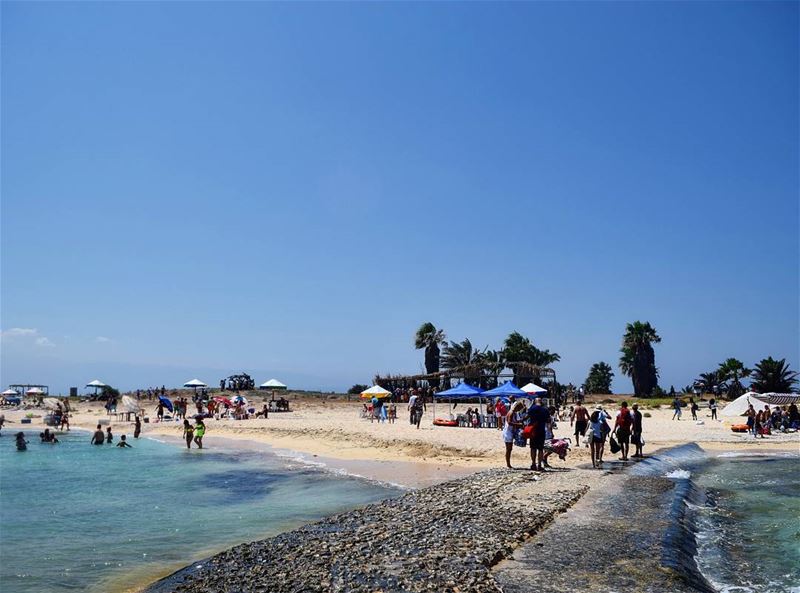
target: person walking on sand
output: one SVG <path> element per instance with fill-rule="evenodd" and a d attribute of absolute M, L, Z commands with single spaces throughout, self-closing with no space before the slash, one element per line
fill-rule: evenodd
<path fill-rule="evenodd" d="M 141 433 L 141 420 L 138 414 L 135 418 L 135 422 L 134 433 L 133 435 L 135 439 L 138 439 Z"/>
<path fill-rule="evenodd" d="M 580 403 L 577 403 L 570 413 L 570 425 L 574 425 L 575 447 L 580 446 L 580 437 L 585 436 L 588 425 L 589 414 L 587 409 Z"/>
<path fill-rule="evenodd" d="M 643 458 L 642 449 L 643 445 L 642 438 L 642 426 L 643 416 L 639 409 L 638 404 L 634 404 L 632 408 L 633 409 L 632 414 L 633 421 L 632 426 L 632 433 L 631 440 L 635 447 L 635 452 L 633 456 L 635 458 Z"/>
<path fill-rule="evenodd" d="M 627 406 L 627 402 L 623 401 L 619 412 L 616 418 L 614 430 L 616 435 L 617 440 L 621 448 L 622 457 L 619 459 L 623 461 L 628 461 L 628 457 L 631 432 L 631 428 L 633 421 L 630 411 Z"/>
<path fill-rule="evenodd" d="M 506 414 L 504 425 L 502 431 L 502 437 L 505 444 L 505 457 L 507 469 L 513 469 L 511 463 L 511 456 L 515 434 L 522 426 L 522 423 L 518 413 L 523 407 L 522 402 L 515 401 L 515 396 L 511 395 L 509 399 L 509 408 Z"/>
<path fill-rule="evenodd" d="M 717 417 L 717 404 L 715 398 L 711 398 L 708 404 L 709 408 L 711 412 L 711 419 L 716 421 Z"/>
<path fill-rule="evenodd" d="M 195 428 L 190 424 L 188 420 L 184 419 L 183 424 L 184 437 L 186 442 L 187 449 L 191 449 L 191 443 L 194 438 L 194 434 Z"/>
<path fill-rule="evenodd" d="M 160 399 L 156 409 L 157 415 L 157 419 L 158 423 L 163 421 L 164 411 L 164 405 L 163 403 Z"/>
<path fill-rule="evenodd" d="M 199 449 L 202 449 L 203 447 L 202 441 L 205 433 L 206 428 L 201 418 L 196 419 L 196 424 L 194 428 L 194 441 L 197 445 Z"/>
<path fill-rule="evenodd" d="M 103 432 L 100 424 L 98 424 L 90 442 L 91 444 L 96 445 L 103 445 L 105 442 L 105 435 Z"/>
<path fill-rule="evenodd" d="M 590 426 L 592 433 L 592 437 L 590 445 L 590 451 L 593 468 L 599 468 L 603 461 L 602 457 L 603 455 L 606 436 L 606 430 L 607 426 L 605 422 L 608 417 L 601 407 L 597 406 L 590 417 Z"/>
<path fill-rule="evenodd" d="M 536 398 L 534 405 L 529 407 L 527 413 L 527 424 L 532 427 L 530 439 L 531 459 L 532 463 L 531 470 L 545 471 L 544 464 L 544 445 L 546 438 L 546 429 L 551 422 L 551 416 L 547 408 L 543 407 L 541 398 Z"/>
<path fill-rule="evenodd" d="M 674 413 L 672 419 L 673 420 L 677 419 L 679 422 L 682 414 L 680 398 L 675 397 L 672 403 L 674 409 Z"/>
<path fill-rule="evenodd" d="M 697 404 L 694 400 L 694 398 L 690 398 L 690 409 L 693 421 L 697 421 L 697 411 L 699 410 L 699 406 Z"/>
<path fill-rule="evenodd" d="M 61 419 L 59 431 L 64 431 L 65 425 L 68 432 L 70 430 L 69 421 L 69 412 L 65 410 L 62 414 Z"/>

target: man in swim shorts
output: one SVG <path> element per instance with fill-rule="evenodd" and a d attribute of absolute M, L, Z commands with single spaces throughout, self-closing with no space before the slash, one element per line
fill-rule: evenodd
<path fill-rule="evenodd" d="M 579 401 L 573 409 L 570 415 L 571 426 L 574 422 L 575 447 L 580 445 L 580 437 L 585 436 L 588 425 L 589 415 L 588 411 Z"/>

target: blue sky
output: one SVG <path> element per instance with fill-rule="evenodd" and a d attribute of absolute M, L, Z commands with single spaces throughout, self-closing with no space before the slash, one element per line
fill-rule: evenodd
<path fill-rule="evenodd" d="M 45 382 L 62 391 L 97 377 L 121 387 L 180 383 L 196 375 L 209 382 L 243 369 L 263 380 L 275 376 L 297 387 L 335 389 L 370 380 L 375 372 L 418 372 L 423 357 L 411 347 L 415 327 L 429 319 L 455 339 L 496 347 L 514 329 L 561 355 L 559 379 L 580 383 L 594 361 L 615 362 L 626 322 L 649 319 L 664 340 L 655 350 L 664 386 L 681 386 L 730 355 L 750 365 L 769 354 L 799 366 L 798 123 L 798 3 L 511 3 L 507 4 L 31 3 L 2 3 L 2 383 Z M 615 390 L 631 391 L 629 379 L 617 376 Z"/>

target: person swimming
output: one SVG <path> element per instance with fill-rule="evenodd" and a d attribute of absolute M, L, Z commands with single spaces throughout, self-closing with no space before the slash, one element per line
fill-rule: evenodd
<path fill-rule="evenodd" d="M 100 424 L 98 424 L 96 430 L 93 434 L 90 443 L 94 445 L 101 445 L 105 443 L 105 436 L 103 432 Z"/>
<path fill-rule="evenodd" d="M 128 447 L 126 448 L 132 448 L 132 446 L 127 443 L 126 440 L 126 435 L 122 435 L 121 438 L 120 442 L 115 446 L 122 448 Z"/>
<path fill-rule="evenodd" d="M 49 428 L 46 428 L 44 432 L 40 433 L 41 443 L 47 443 L 54 444 L 59 442 L 54 433 L 50 432 Z"/>
<path fill-rule="evenodd" d="M 23 432 L 16 433 L 16 445 L 17 451 L 26 451 L 27 447 L 28 441 L 25 440 L 25 436 Z"/>

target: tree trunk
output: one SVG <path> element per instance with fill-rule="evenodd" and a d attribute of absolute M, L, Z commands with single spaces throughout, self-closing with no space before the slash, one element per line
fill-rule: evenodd
<path fill-rule="evenodd" d="M 439 372 L 440 366 L 440 350 L 438 345 L 434 343 L 425 348 L 425 363 L 426 373 L 431 374 Z M 429 381 L 430 387 L 437 388 L 439 385 L 439 379 L 433 379 Z"/>

